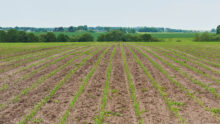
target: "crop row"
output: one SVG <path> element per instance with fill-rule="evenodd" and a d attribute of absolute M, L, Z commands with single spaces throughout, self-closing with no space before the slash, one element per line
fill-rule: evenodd
<path fill-rule="evenodd" d="M 167 97 L 167 95 L 165 91 L 164 93 L 162 86 L 159 85 L 148 70 L 139 59 L 133 50 L 129 47 L 128 47 L 132 54 L 135 59 L 135 60 L 137 63 L 142 69 L 153 85 L 155 87 L 162 97 L 167 105 L 167 106 L 174 115 L 178 118 L 180 123 L 184 123 L 184 119 L 180 116 L 179 111 L 179 109 L 175 107 L 176 103 L 179 103 L 176 101 L 174 101 Z M 150 58 L 146 56 L 147 55 L 142 52 L 138 50 L 141 54 L 143 54 L 150 62 Z M 151 63 L 154 64 L 156 63 Z"/>
<path fill-rule="evenodd" d="M 76 65 L 73 69 L 69 71 L 67 75 L 65 75 L 65 76 L 60 82 L 56 84 L 54 88 L 49 92 L 49 95 L 45 96 L 40 102 L 36 104 L 32 110 L 26 115 L 25 114 L 24 119 L 23 119 L 18 123 L 20 124 L 24 124 L 29 121 L 30 121 L 32 117 L 34 117 L 38 110 L 52 98 L 56 92 L 66 81 L 70 79 L 70 78 L 79 68 L 85 64 L 87 60 L 88 60 L 97 53 L 99 53 L 97 52 L 101 49 L 99 49 L 95 50 L 95 51 L 91 53 L 88 51 L 84 53 L 90 54 L 79 63 L 81 64 Z M 81 55 L 83 55 L 82 53 Z"/>
<path fill-rule="evenodd" d="M 127 62 L 123 46 L 122 45 L 121 43 L 120 45 L 122 54 L 122 58 L 124 65 L 125 70 L 128 82 L 128 83 L 130 90 L 131 97 L 134 103 L 134 105 L 133 103 L 135 109 L 136 115 L 138 119 L 138 123 L 141 124 L 143 123 L 143 119 L 141 117 L 141 111 L 139 106 L 139 102 L 137 101 L 135 91 L 135 87 L 131 78 L 131 76 L 126 60 Z"/>
<path fill-rule="evenodd" d="M 41 59 L 48 57 L 52 55 L 54 55 L 54 54 L 59 52 L 59 49 L 54 49 L 56 50 L 52 50 L 45 53 L 44 52 L 36 56 L 32 56 L 27 59 L 23 60 L 25 61 L 17 62 L 12 64 L 8 64 L 7 68 L 6 69 L 4 68 L 0 69 L 0 73 L 7 71 L 8 69 L 12 69 L 20 66 L 24 64 L 28 63 Z M 15 61 L 17 61 L 16 59 Z"/>
<path fill-rule="evenodd" d="M 193 56 L 194 55 L 190 55 L 178 50 L 172 49 L 169 50 L 172 52 L 174 52 L 179 54 L 180 55 L 184 56 L 193 60 L 195 60 L 203 62 L 208 64 L 214 67 L 220 67 L 220 64 L 214 63 L 201 58 Z"/>
<path fill-rule="evenodd" d="M 191 60 L 192 59 L 188 56 L 181 56 L 181 54 L 174 53 L 176 52 L 172 50 L 166 50 L 159 48 L 158 49 L 165 51 L 167 53 L 175 56 L 175 59 L 177 56 L 178 59 L 182 59 L 183 60 L 194 64 L 205 69 L 210 71 L 216 74 L 220 75 L 220 72 L 216 70 L 211 69 L 210 67 L 200 62 L 195 62 L 197 61 Z"/>
<path fill-rule="evenodd" d="M 100 108 L 99 112 L 100 111 L 98 115 L 96 116 L 94 120 L 96 124 L 102 124 L 104 119 L 105 111 L 104 111 L 107 101 L 107 95 L 109 91 L 109 86 L 111 74 L 112 66 L 113 57 L 114 57 L 116 51 L 115 49 L 117 48 L 114 48 L 111 55 L 109 64 L 106 72 L 107 76 L 105 83 L 104 94 L 102 100 L 102 102 Z"/>
<path fill-rule="evenodd" d="M 220 98 L 220 96 L 217 92 L 215 88 L 212 88 L 204 83 L 205 82 L 199 81 L 193 77 L 188 74 L 188 73 L 181 71 L 181 69 L 177 66 L 174 65 L 170 63 L 164 59 L 161 58 L 161 57 L 154 53 L 149 50 L 148 50 L 145 48 L 143 48 L 144 50 L 152 55 L 158 59 L 162 62 L 164 63 L 171 68 L 177 72 L 181 73 L 182 75 L 186 77 L 191 81 L 192 81 L 192 83 L 199 85 L 206 90 L 214 95 L 218 98 Z"/>
<path fill-rule="evenodd" d="M 159 65 L 155 62 L 153 60 L 140 50 L 138 48 L 138 51 L 144 55 L 159 71 L 163 73 L 163 75 L 164 75 L 174 84 L 178 87 L 191 98 L 202 107 L 204 108 L 204 110 L 208 111 L 212 113 L 213 113 L 214 116 L 218 116 L 218 114 L 220 111 L 220 109 L 218 108 L 212 108 L 208 107 L 197 97 L 187 89 L 180 83 L 176 80 L 175 79 L 173 76 L 169 75 L 167 71 L 166 71 Z M 219 121 L 220 119 L 220 117 L 216 117 L 218 118 Z"/>
<path fill-rule="evenodd" d="M 66 51 L 59 54 L 60 57 L 61 55 L 61 57 L 55 60 L 51 61 L 51 59 L 55 58 L 55 56 L 51 56 L 47 58 L 37 62 L 38 63 L 34 63 L 26 67 L 24 67 L 13 73 L 13 75 L 14 75 L 20 72 L 33 67 L 41 64 L 44 63 L 45 63 L 45 64 L 39 68 L 36 69 L 25 74 L 22 78 L 18 78 L 14 80 L 14 84 L 22 80 L 25 80 L 30 77 L 30 76 L 35 74 L 41 70 L 42 70 L 49 66 L 50 65 L 54 64 L 62 60 L 63 60 L 68 57 L 72 55 L 79 54 L 77 53 L 83 52 L 81 51 L 87 48 L 84 48 L 78 51 L 77 50 L 79 49 L 74 49 L 70 51 Z M 3 88 L 0 88 L 0 91 L 5 90 L 9 87 L 4 87 L 7 86 L 8 86 L 9 83 L 6 83 L 1 86 Z M 49 61 L 50 62 L 46 63 L 45 62 Z M 77 51 L 78 52 L 73 52 L 73 51 Z M 71 53 L 72 52 L 74 53 Z"/>
<path fill-rule="evenodd" d="M 201 75 L 210 79 L 211 80 L 217 82 L 215 83 L 220 83 L 220 80 L 215 78 L 212 76 L 205 73 L 199 69 L 194 67 L 187 64 L 183 61 L 181 61 L 175 58 L 170 56 L 163 52 L 155 49 L 151 49 L 155 52 L 158 52 L 164 56 L 177 63 L 180 64 L 180 65 L 185 67 Z"/>
<path fill-rule="evenodd" d="M 70 60 L 68 61 L 64 64 L 54 70 L 46 75 L 45 75 L 35 82 L 30 85 L 32 86 L 29 86 L 29 87 L 22 90 L 20 91 L 22 92 L 18 93 L 19 94 L 15 96 L 9 101 L 12 103 L 14 103 L 18 101 L 19 99 L 20 98 L 25 95 L 30 91 L 38 87 L 38 85 L 42 84 L 44 81 L 51 77 L 65 67 L 71 64 L 73 61 L 86 54 L 88 54 L 94 49 L 89 49 L 91 50 L 88 50 L 74 57 Z M 8 103 L 3 103 L 6 108 L 7 104 Z"/>
<path fill-rule="evenodd" d="M 89 80 L 90 79 L 97 68 L 101 61 L 101 60 L 106 53 L 110 50 L 110 48 L 106 48 L 108 49 L 105 49 L 99 57 L 95 64 L 88 74 L 87 75 L 83 81 L 82 85 L 80 86 L 77 92 L 73 97 L 68 107 L 69 108 L 65 110 L 64 114 L 60 120 L 60 122 L 58 123 L 65 124 L 67 119 L 68 119 L 69 115 L 73 108 L 75 104 L 78 99 L 78 98 L 82 93 L 84 91 L 85 87 L 87 84 Z"/>

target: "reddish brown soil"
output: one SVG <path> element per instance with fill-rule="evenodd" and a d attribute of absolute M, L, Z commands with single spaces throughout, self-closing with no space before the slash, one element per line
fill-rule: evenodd
<path fill-rule="evenodd" d="M 187 64 L 195 68 L 200 70 L 205 74 L 209 75 L 214 78 L 219 80 L 220 79 L 220 75 L 215 73 L 215 72 L 208 70 L 202 67 L 190 62 L 191 61 L 187 61 L 180 58 L 172 54 L 165 52 L 168 50 L 164 51 L 166 50 L 158 50 L 161 52 L 165 53 L 170 56 L 175 58 L 180 61 L 182 61 Z"/>
<path fill-rule="evenodd" d="M 51 58 L 51 59 L 42 63 L 40 63 L 32 67 L 28 68 L 24 69 L 26 70 L 20 71 L 22 68 L 20 67 L 14 69 L 0 76 L 1 80 L 0 81 L 0 85 L 7 84 L 9 85 L 8 87 L 10 88 L 11 86 L 10 85 L 15 85 L 15 83 L 20 83 L 24 76 L 24 75 L 29 74 L 31 75 L 29 77 L 30 79 L 32 75 L 33 77 L 33 73 L 31 72 L 35 71 L 40 68 L 46 64 L 47 64 L 54 61 L 59 58 L 64 57 L 62 56 L 68 55 L 74 52 L 76 52 L 81 49 L 82 49 L 80 46 L 80 48 L 76 48 L 70 49 L 67 51 L 66 52 L 68 53 L 63 54 L 62 52 L 61 54 L 59 53 L 55 54 L 46 58 L 36 61 L 35 61 L 29 65 L 34 64 L 40 61 L 44 61 L 46 59 Z M 1 92 L 0 90 L 0 93 L 1 95 L 3 91 L 4 93 L 4 90 L 2 90 Z M 87 49 L 89 49 L 88 46 Z M 55 64 L 57 64 L 56 62 Z"/>
<path fill-rule="evenodd" d="M 7 73 L 11 73 L 7 71 L 14 70 L 16 68 L 28 66 L 29 65 L 40 60 L 47 58 L 56 54 L 57 54 L 56 52 L 52 52 L 49 50 L 46 51 L 44 51 L 40 52 L 40 54 L 38 53 L 37 55 L 33 54 L 32 56 L 22 59 L 11 61 L 13 62 L 8 62 L 4 64 L 1 64 L 0 67 L 1 70 L 0 71 L 1 71 L 0 74 L 1 75 L 7 72 Z M 72 49 L 71 47 L 69 48 L 62 49 L 58 48 L 55 50 L 61 50 L 63 51 Z"/>
<path fill-rule="evenodd" d="M 184 55 L 188 55 L 184 57 L 187 57 L 188 59 L 192 59 L 190 60 L 201 63 L 206 65 L 210 68 L 214 70 L 220 71 L 220 67 L 216 67 L 211 64 L 208 63 L 210 62 L 216 64 L 217 64 L 217 63 L 209 61 L 210 60 L 207 60 L 201 59 L 205 61 L 202 61 L 194 59 L 193 58 L 197 58 L 199 58 L 192 55 L 179 50 L 172 49 L 170 50 L 176 51 L 173 53 L 176 53 L 180 55 L 180 56 L 184 56 L 180 54 L 181 53 L 186 54 Z M 162 48 L 160 49 L 167 50 L 163 48 Z M 194 57 L 192 58 L 190 57 Z"/>
<path fill-rule="evenodd" d="M 24 51 L 13 54 L 15 55 L 6 56 L 2 55 L 4 56 L 0 56 L 0 59 L 11 58 L 24 55 L 29 54 L 35 53 L 43 51 L 50 50 L 63 47 L 67 47 L 67 45 L 65 45 L 61 46 L 51 47 L 45 48 L 34 50 L 27 50 L 23 52 Z"/>
<path fill-rule="evenodd" d="M 109 91 L 107 97 L 107 103 L 105 109 L 105 111 L 113 113 L 121 114 L 118 116 L 113 114 L 109 116 L 104 117 L 104 123 L 118 124 L 122 123 L 121 124 L 125 123 L 128 124 L 133 124 L 137 123 L 137 122 L 134 109 L 132 103 L 133 103 L 130 96 L 129 90 L 128 83 L 126 79 L 126 76 L 123 64 L 121 50 L 119 45 L 116 49 L 116 53 L 113 59 L 112 68 Z"/>
<path fill-rule="evenodd" d="M 155 79 L 160 86 L 162 86 L 167 93 L 167 97 L 171 99 L 179 102 L 182 102 L 186 105 L 182 106 L 179 106 L 180 110 L 179 110 L 180 115 L 189 123 L 213 123 L 217 123 L 217 118 L 212 115 L 212 113 L 205 111 L 199 104 L 195 102 L 188 96 L 179 88 L 174 84 L 169 81 L 164 75 L 147 60 L 143 55 L 136 51 L 137 56 L 138 56 L 148 70 Z M 174 75 L 177 77 L 180 75 L 177 73 L 172 74 L 174 73 L 166 66 L 162 66 L 170 75 Z M 180 82 L 182 85 L 191 84 L 191 82 L 186 82 L 188 81 L 183 80 L 183 78 L 176 78 L 176 80 Z M 155 59 L 151 56 L 150 58 L 157 63 L 160 64 L 160 61 Z M 216 103 L 217 103 L 217 101 L 213 101 L 213 103 L 214 104 L 219 108 Z M 188 89 L 191 87 L 185 87 Z M 208 102 L 211 103 L 212 103 L 212 102 Z"/>
<path fill-rule="evenodd" d="M 37 81 L 42 77 L 45 75 L 46 75 L 54 70 L 59 67 L 63 65 L 63 63 L 64 63 L 70 60 L 75 56 L 76 56 L 79 54 L 73 55 L 66 58 L 56 63 L 51 65 L 44 69 L 40 71 L 35 74 L 30 76 L 29 78 L 25 80 L 21 80 L 20 82 L 16 82 L 16 85 L 13 80 L 9 81 L 13 83 L 9 84 L 9 88 L 6 90 L 1 92 L 1 95 L 0 95 L 2 98 L 0 101 L 0 102 L 4 102 L 8 100 L 10 100 L 16 95 L 22 91 L 20 90 L 22 90 L 31 86 L 31 84 Z"/>
<path fill-rule="evenodd" d="M 35 89 L 31 90 L 28 94 L 19 99 L 19 101 L 13 104 L 9 104 L 9 107 L 8 107 L 4 110 L 0 112 L 0 120 L 4 120 L 4 122 L 9 122 L 11 123 L 19 121 L 22 117 L 23 116 L 29 112 L 29 110 L 33 108 L 35 104 L 41 100 L 41 99 L 47 95 L 48 95 L 49 91 L 73 68 L 75 64 L 79 64 L 81 61 L 86 55 L 83 56 L 76 60 L 74 62 L 57 73 L 50 78 L 45 81 Z M 98 57 L 94 57 L 91 59 L 95 59 Z M 101 53 L 99 53 L 95 56 L 97 56 Z M 26 85 L 24 84 L 23 84 L 24 86 Z"/>
<path fill-rule="evenodd" d="M 146 75 L 137 63 L 136 63 L 134 58 L 128 49 L 125 46 L 125 50 L 128 62 L 128 67 L 130 67 L 130 71 L 132 75 L 134 85 L 135 85 L 137 95 L 137 99 L 140 103 L 141 110 L 144 111 L 146 111 L 142 114 L 142 118 L 143 118 L 145 123 L 166 123 L 164 124 L 171 123 L 178 123 L 178 119 L 166 109 L 166 105 L 162 97 L 159 93 L 154 87 L 153 85 L 149 80 Z M 144 58 L 144 57 L 141 56 L 141 61 L 142 59 L 144 64 L 145 63 L 149 64 L 149 62 L 146 62 Z M 156 77 L 159 76 L 158 74 L 154 76 Z M 150 67 L 149 70 L 150 71 L 151 71 Z"/>
<path fill-rule="evenodd" d="M 75 104 L 74 107 L 73 111 L 70 114 L 68 119 L 66 123 L 69 124 L 76 124 L 83 123 L 81 124 L 88 123 L 93 123 L 94 119 L 94 118 L 97 114 L 101 103 L 101 100 L 103 96 L 105 83 L 106 77 L 106 72 L 110 58 L 112 50 L 112 47 L 104 56 L 101 61 L 99 66 L 98 67 L 95 71 L 93 75 L 86 86 L 83 93 L 81 95 Z M 84 79 L 86 77 L 85 75 Z M 82 85 L 82 80 L 81 83 Z"/>
<path fill-rule="evenodd" d="M 0 92 L 0 124 L 17 124 L 26 115 L 44 98 L 49 95 L 49 93 L 58 83 L 88 55 L 84 55 L 80 57 L 37 86 L 21 97 L 14 103 L 10 102 L 12 98 L 20 93 L 24 89 L 29 87 L 43 76 L 48 74 L 57 68 L 61 66 L 74 57 L 80 54 L 72 55 L 63 60 L 51 65 L 40 71 L 34 74 L 31 74 L 29 78 L 14 83 L 16 79 L 22 79 L 24 75 L 29 73 L 41 67 L 45 64 L 53 61 L 63 56 L 59 53 L 54 53 L 52 59 L 23 71 L 15 73 L 17 71 L 21 68 L 37 62 L 46 58 L 47 57 L 37 59 L 12 69 L 7 68 L 7 64 L 2 63 L 0 69 L 5 68 L 9 70 L 0 75 L 0 86 L 3 84 L 9 84 L 7 89 Z M 125 44 L 123 46 L 129 70 L 131 75 L 131 79 L 135 89 L 136 100 L 138 101 L 141 112 L 141 118 L 144 124 L 179 124 L 178 119 L 167 106 L 166 102 L 142 69 L 135 60 L 133 56 Z M 116 53 L 113 59 L 112 67 L 109 86 L 109 90 L 107 94 L 107 102 L 104 111 L 108 113 L 104 117 L 104 123 L 115 124 L 138 124 L 139 117 L 137 117 L 131 96 L 129 85 L 125 71 L 125 68 L 123 63 L 121 50 L 119 43 L 116 46 Z M 103 99 L 106 77 L 106 73 L 113 48 L 112 46 L 111 49 L 105 54 L 97 68 L 85 87 L 84 91 L 80 94 L 71 111 L 66 122 L 68 124 L 94 124 L 94 119 L 100 112 L 101 100 Z M 72 99 L 79 89 L 87 75 L 93 67 L 101 53 L 108 47 L 105 46 L 100 46 L 102 49 L 92 57 L 71 76 L 56 92 L 53 97 L 36 112 L 35 116 L 26 123 L 33 124 L 33 120 L 38 119 L 42 120 L 41 124 L 53 124 L 58 123 L 68 108 Z M 216 117 L 210 112 L 206 111 L 205 109 L 173 83 L 147 59 L 132 46 L 130 46 L 134 52 L 154 79 L 167 95 L 170 100 L 184 103 L 184 106 L 176 106 L 179 110 L 180 116 L 189 124 L 215 124 L 219 123 L 216 118 L 220 116 L 219 112 Z M 174 70 L 158 59 L 151 54 L 141 49 L 145 53 L 155 62 L 160 66 L 171 76 L 203 102 L 205 106 L 213 108 L 220 108 L 220 100 L 200 86 L 191 82 L 188 78 L 183 76 L 181 73 Z M 188 69 L 168 59 L 159 53 L 152 51 L 152 47 L 145 47 L 148 49 L 170 63 L 180 68 L 184 72 L 196 79 L 211 87 L 216 88 L 217 92 L 220 93 L 220 89 L 219 84 L 210 79 Z M 185 63 L 203 71 L 209 75 L 219 79 L 218 75 L 215 74 L 190 62 Z M 68 48 L 65 56 L 86 46 L 82 46 L 77 48 Z M 2 107 L 2 103 L 8 103 L 8 106 Z M 90 49 L 95 46 L 85 48 L 85 51 Z M 19 53 L 21 56 L 30 53 L 26 52 L 25 54 Z M 50 47 L 44 51 L 50 51 Z M 56 48 L 51 48 L 51 50 L 58 49 Z M 33 54 L 37 55 L 38 51 Z M 166 54 L 169 55 L 175 57 L 170 54 Z M 159 51 L 163 52 L 164 50 Z"/>

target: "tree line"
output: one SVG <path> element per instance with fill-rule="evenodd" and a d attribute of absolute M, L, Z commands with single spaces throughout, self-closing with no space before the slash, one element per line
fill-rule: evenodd
<path fill-rule="evenodd" d="M 205 32 L 201 34 L 196 34 L 194 40 L 195 41 L 220 41 L 220 24 L 216 29 L 216 34 L 211 34 L 207 32 Z"/>
<path fill-rule="evenodd" d="M 31 33 L 23 31 L 19 31 L 12 29 L 11 29 L 6 32 L 7 31 L 0 31 L 0 42 L 82 42 L 93 41 L 94 39 L 92 35 L 88 33 L 85 33 L 79 36 L 75 36 L 70 37 L 67 35 L 61 33 L 56 36 L 53 32 L 48 32 L 44 34 L 36 35 L 33 33 Z"/>
<path fill-rule="evenodd" d="M 94 36 L 90 35 L 92 34 L 86 32 L 81 34 L 82 35 L 75 35 L 69 36 L 63 33 L 61 33 L 56 36 L 55 33 L 51 32 L 48 32 L 44 34 L 37 35 L 33 33 L 29 32 L 22 31 L 18 31 L 13 29 L 11 29 L 6 32 L 7 31 L 0 31 L 0 42 L 86 42 L 90 41 L 90 42 L 95 40 Z M 117 41 L 132 42 L 138 41 L 143 42 L 160 41 L 149 34 L 137 34 L 127 33 L 120 30 L 113 30 L 99 35 L 97 39 L 97 41 Z"/>
<path fill-rule="evenodd" d="M 120 30 L 127 33 L 144 32 L 196 32 L 192 30 L 170 29 L 172 28 L 158 27 L 105 27 L 103 26 L 89 27 L 86 25 L 79 25 L 81 26 L 77 26 L 61 27 L 57 27 L 45 28 L 27 27 L 0 27 L 0 30 L 2 30 L 6 31 L 12 29 L 18 30 L 21 31 L 38 32 L 75 32 L 79 31 L 88 32 L 108 32 L 114 30 Z M 214 30 L 213 30 L 211 31 L 216 31 Z"/>
<path fill-rule="evenodd" d="M 125 33 L 121 31 L 117 30 L 113 30 L 113 31 L 108 32 L 104 34 L 99 35 L 98 39 L 96 40 L 99 41 L 117 41 L 132 42 L 146 42 L 159 41 L 159 40 L 153 37 L 149 34 L 137 34 Z"/>

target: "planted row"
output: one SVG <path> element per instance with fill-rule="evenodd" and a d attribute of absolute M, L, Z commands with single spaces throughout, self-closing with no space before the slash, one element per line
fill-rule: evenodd
<path fill-rule="evenodd" d="M 67 75 L 65 75 L 65 76 L 60 82 L 56 84 L 54 88 L 50 91 L 48 95 L 42 99 L 39 103 L 37 103 L 31 111 L 26 115 L 24 117 L 19 123 L 20 124 L 24 124 L 29 121 L 30 121 L 32 117 L 34 117 L 38 110 L 52 98 L 56 92 L 66 81 L 70 79 L 70 78 L 79 68 L 85 64 L 87 60 L 88 60 L 97 53 L 99 53 L 97 52 L 101 49 L 99 49 L 95 50 L 95 51 L 91 53 L 87 51 L 87 53 L 90 53 L 87 57 L 82 60 L 80 64 L 76 65 L 73 69 L 69 71 Z"/>
<path fill-rule="evenodd" d="M 204 109 L 205 110 L 210 112 L 213 113 L 214 116 L 217 116 L 218 120 L 220 120 L 220 118 L 218 114 L 219 114 L 220 110 L 219 108 L 212 108 L 208 107 L 197 97 L 187 89 L 180 83 L 176 80 L 175 79 L 173 76 L 169 75 L 167 71 L 166 71 L 159 65 L 155 62 L 149 57 L 144 53 L 141 51 L 137 49 L 137 50 L 145 56 L 153 65 L 155 67 L 164 75 L 174 84 L 179 88 L 187 95 L 191 98 L 197 103 L 203 107 Z"/>
<path fill-rule="evenodd" d="M 65 124 L 67 119 L 68 119 L 69 115 L 73 108 L 79 97 L 82 93 L 84 91 L 85 87 L 87 84 L 89 80 L 90 79 L 97 68 L 101 61 L 101 60 L 106 53 L 108 52 L 109 48 L 108 49 L 104 49 L 106 50 L 101 54 L 93 67 L 87 75 L 83 81 L 82 85 L 80 86 L 77 92 L 73 97 L 68 107 L 68 108 L 64 113 L 64 114 L 60 120 L 60 122 L 58 123 Z"/>

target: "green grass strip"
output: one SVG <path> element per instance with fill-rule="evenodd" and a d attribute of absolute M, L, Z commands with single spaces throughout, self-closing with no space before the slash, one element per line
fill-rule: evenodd
<path fill-rule="evenodd" d="M 131 97 L 134 103 L 133 105 L 135 109 L 136 115 L 138 119 L 138 123 L 141 124 L 143 124 L 144 123 L 142 118 L 141 117 L 141 111 L 139 106 L 139 102 L 137 101 L 135 91 L 135 87 L 132 81 L 131 74 L 130 74 L 128 66 L 126 60 L 127 62 L 123 46 L 122 45 L 121 43 L 120 45 L 122 54 L 123 64 L 124 62 L 125 71 L 126 73 L 129 86 L 131 95 Z"/>
<path fill-rule="evenodd" d="M 19 122 L 19 124 L 24 124 L 31 120 L 32 118 L 33 117 L 34 117 L 38 110 L 52 98 L 58 89 L 69 79 L 70 79 L 70 78 L 79 68 L 85 64 L 87 60 L 88 60 L 97 53 L 99 53 L 97 52 L 101 49 L 98 49 L 92 53 L 81 61 L 81 63 L 77 65 L 66 75 L 65 76 L 60 82 L 56 85 L 55 86 L 50 92 L 48 96 L 44 97 L 40 102 L 36 104 L 32 110 L 31 109 L 30 113 L 25 116 L 24 119 Z"/>
<path fill-rule="evenodd" d="M 177 108 L 173 106 L 173 102 L 169 99 L 171 98 L 167 98 L 167 94 L 163 91 L 163 87 L 162 89 L 161 87 L 152 76 L 148 71 L 143 64 L 136 55 L 133 50 L 129 47 L 128 48 L 131 52 L 133 56 L 138 64 L 142 69 L 152 83 L 155 88 L 156 88 L 164 100 L 167 105 L 167 106 L 174 115 L 178 118 L 180 124 L 181 123 L 185 123 L 185 120 L 180 116 L 178 108 Z M 149 60 L 150 58 L 148 56 L 144 55 L 144 53 L 140 51 L 138 52 L 140 52 Z"/>
<path fill-rule="evenodd" d="M 114 48 L 111 55 L 110 61 L 108 65 L 108 68 L 106 72 L 107 73 L 107 77 L 105 83 L 104 95 L 102 99 L 102 103 L 100 109 L 100 113 L 94 118 L 95 124 L 102 124 L 104 119 L 104 116 L 106 112 L 104 110 L 105 107 L 107 102 L 107 95 L 109 90 L 109 86 L 111 74 L 112 64 L 113 58 L 115 54 L 116 50 L 115 46 Z"/>
<path fill-rule="evenodd" d="M 97 68 L 101 61 L 101 60 L 106 53 L 107 53 L 109 49 L 110 48 L 106 49 L 105 50 L 99 57 L 92 69 L 88 74 L 84 80 L 83 83 L 79 88 L 79 89 L 75 95 L 72 99 L 71 104 L 70 102 L 69 107 L 65 112 L 65 113 L 61 119 L 59 123 L 64 124 L 65 124 L 65 123 L 68 118 L 70 112 L 72 111 L 73 107 L 75 104 L 78 98 L 82 93 L 83 92 L 85 87 L 87 84 L 89 80 L 90 79 Z"/>
<path fill-rule="evenodd" d="M 91 49 L 89 50 L 84 52 L 74 57 L 70 60 L 68 61 L 64 64 L 54 70 L 48 74 L 42 77 L 37 81 L 35 82 L 29 87 L 23 90 L 16 96 L 12 99 L 12 103 L 16 102 L 17 100 L 18 102 L 18 99 L 26 94 L 31 90 L 35 88 L 40 84 L 42 83 L 47 79 L 51 77 L 59 71 L 65 67 L 69 65 L 75 60 L 85 54 L 89 54 L 93 49 Z"/>
<path fill-rule="evenodd" d="M 154 52 L 158 52 L 167 58 L 168 58 L 173 61 L 191 70 L 197 73 L 198 73 L 203 76 L 209 78 L 209 79 L 214 81 L 219 84 L 220 84 L 220 80 L 218 79 L 216 79 L 212 77 L 209 75 L 208 75 L 202 71 L 185 63 L 184 61 L 180 61 L 175 58 L 170 56 L 163 52 L 158 51 L 160 50 L 152 49 Z"/>
<path fill-rule="evenodd" d="M 176 66 L 161 58 L 161 57 L 150 51 L 145 48 L 144 47 L 144 51 L 145 51 L 149 53 L 164 63 L 174 70 L 180 73 L 184 76 L 186 77 L 195 84 L 199 85 L 206 90 L 214 95 L 216 96 L 214 97 L 220 98 L 220 94 L 218 94 L 215 88 L 212 88 L 200 81 L 199 81 L 193 77 L 189 75 L 185 72 L 182 72 L 180 68 Z"/>
<path fill-rule="evenodd" d="M 196 102 L 201 105 L 204 109 L 205 110 L 213 113 L 214 117 L 215 116 L 220 112 L 220 109 L 218 108 L 210 108 L 205 106 L 205 105 L 200 99 L 193 95 L 193 93 L 192 93 L 181 84 L 171 76 L 160 66 L 144 53 L 140 50 L 138 49 L 137 48 L 138 52 L 139 52 L 143 54 L 153 65 L 154 66 L 164 74 L 162 75 L 164 75 L 173 83 L 178 87 L 191 98 Z M 220 117 L 218 117 L 218 120 L 220 120 Z"/>

